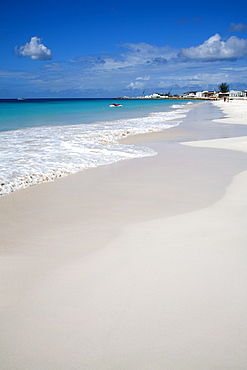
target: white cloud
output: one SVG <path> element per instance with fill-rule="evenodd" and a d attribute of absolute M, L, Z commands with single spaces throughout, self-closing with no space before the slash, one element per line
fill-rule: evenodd
<path fill-rule="evenodd" d="M 168 46 L 161 47 L 144 43 L 136 43 L 121 44 L 121 48 L 114 53 L 79 56 L 78 58 L 57 63 L 49 62 L 42 64 L 42 68 L 35 66 L 36 70 L 26 73 L 19 71 L 17 76 L 15 71 L 3 72 L 2 78 L 5 83 L 6 89 L 11 87 L 13 76 L 21 86 L 27 86 L 26 95 L 31 95 L 30 91 L 36 91 L 58 95 L 70 96 L 70 92 L 76 96 L 119 96 L 131 93 L 139 95 L 144 89 L 147 94 L 153 92 L 168 92 L 172 89 L 173 93 L 201 89 L 210 89 L 216 87 L 223 81 L 232 84 L 244 83 L 246 79 L 244 72 L 246 68 L 246 60 L 237 58 L 243 56 L 247 49 L 247 40 L 233 37 L 223 41 L 217 33 L 200 45 L 192 48 L 174 49 Z M 18 49 L 18 54 L 36 59 L 46 60 L 52 58 L 51 51 L 41 44 L 41 39 L 33 37 L 30 42 Z M 22 94 L 26 94 L 24 88 Z"/>
<path fill-rule="evenodd" d="M 220 69 L 223 69 L 221 70 L 234 71 L 238 71 L 236 72 L 243 71 L 247 71 L 247 67 L 225 67 Z"/>
<path fill-rule="evenodd" d="M 56 63 L 51 63 L 47 64 L 42 66 L 44 67 L 42 67 L 44 71 L 51 72 L 59 72 L 66 71 L 66 68 L 61 65 L 62 64 Z"/>
<path fill-rule="evenodd" d="M 149 67 L 153 65 L 157 68 L 164 68 L 168 61 L 173 58 L 177 57 L 178 50 L 167 47 L 158 47 L 154 45 L 150 45 L 145 43 L 122 43 L 121 45 L 125 50 L 119 54 L 97 55 L 91 55 L 80 57 L 70 61 L 71 63 L 76 64 L 80 64 L 84 69 L 88 69 L 110 71 L 117 71 L 130 68 L 140 68 L 140 66 Z"/>
<path fill-rule="evenodd" d="M 47 60 L 52 59 L 52 51 L 42 44 L 41 43 L 41 39 L 35 36 L 36 37 L 31 37 L 31 38 L 30 42 L 25 44 L 24 46 L 20 46 L 19 50 L 17 47 L 15 49 L 16 53 L 21 55 L 23 56 L 27 56 L 34 60 Z"/>
<path fill-rule="evenodd" d="M 144 77 L 137 77 L 136 80 L 142 80 L 146 81 L 150 80 L 150 76 L 146 76 Z"/>
<path fill-rule="evenodd" d="M 167 61 L 173 58 L 177 57 L 178 50 L 170 48 L 169 46 L 159 47 L 142 42 L 137 44 L 131 43 L 127 43 L 121 44 L 127 49 L 131 51 L 123 55 L 129 63 L 144 64 L 155 63 L 162 64 L 167 63 Z"/>
<path fill-rule="evenodd" d="M 138 89 L 143 89 L 144 87 L 144 83 L 142 82 L 136 81 L 138 82 L 134 81 L 136 82 L 132 82 L 125 87 L 128 89 L 133 89 L 131 90 Z"/>
<path fill-rule="evenodd" d="M 240 39 L 234 36 L 230 37 L 227 41 L 221 41 L 221 37 L 219 34 L 215 34 L 215 35 L 211 37 L 202 44 L 198 46 L 194 47 L 186 48 L 182 48 L 180 55 L 183 58 L 191 60 L 213 61 L 218 60 L 224 60 L 235 59 L 243 57 L 247 52 L 247 39 Z"/>
<path fill-rule="evenodd" d="M 242 23 L 234 24 L 236 23 L 231 23 L 229 28 L 229 32 L 246 32 L 247 30 L 247 25 Z"/>
<path fill-rule="evenodd" d="M 73 68 L 83 68 L 83 72 L 89 70 L 94 73 L 123 73 L 127 74 L 135 72 L 139 76 L 144 76 L 134 78 L 145 81 L 150 74 L 155 75 L 166 72 L 172 68 L 177 69 L 179 64 L 189 60 L 214 62 L 218 60 L 225 61 L 239 58 L 244 56 L 247 51 L 247 40 L 238 38 L 234 36 L 230 37 L 227 41 L 222 41 L 220 35 L 216 34 L 208 39 L 201 45 L 195 47 L 178 49 L 174 49 L 168 46 L 161 47 L 144 43 L 125 43 L 121 44 L 122 48 L 121 53 L 83 56 L 71 61 L 74 65 Z"/>
<path fill-rule="evenodd" d="M 24 79 L 26 78 L 28 74 L 25 72 L 17 71 L 13 71 L 0 69 L 0 78 L 12 78 L 16 79 L 17 78 L 24 78 Z"/>

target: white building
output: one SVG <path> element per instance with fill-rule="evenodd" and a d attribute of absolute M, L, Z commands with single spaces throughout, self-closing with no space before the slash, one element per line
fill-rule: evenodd
<path fill-rule="evenodd" d="M 199 91 L 197 92 L 196 93 L 196 97 L 198 98 L 202 98 L 202 95 L 203 91 Z"/>
<path fill-rule="evenodd" d="M 207 98 L 205 99 L 213 98 L 217 97 L 217 92 L 215 91 L 205 91 L 207 90 L 203 91 L 196 92 L 196 97 L 199 98 L 205 98 L 203 99 Z"/>
<path fill-rule="evenodd" d="M 230 90 L 229 93 L 229 98 L 243 98 L 247 96 L 247 92 L 246 90 L 244 91 L 240 91 Z"/>

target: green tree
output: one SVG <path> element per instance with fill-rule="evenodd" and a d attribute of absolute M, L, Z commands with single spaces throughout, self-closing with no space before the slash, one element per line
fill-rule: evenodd
<path fill-rule="evenodd" d="M 229 85 L 226 83 L 221 83 L 218 87 L 221 93 L 227 93 L 229 90 Z"/>

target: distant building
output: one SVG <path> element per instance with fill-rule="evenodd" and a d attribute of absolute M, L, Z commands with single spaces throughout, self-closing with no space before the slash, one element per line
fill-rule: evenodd
<path fill-rule="evenodd" d="M 224 97 L 231 99 L 242 99 L 247 98 L 247 90 L 243 91 L 239 91 L 231 90 L 229 92 L 223 93 L 219 92 L 218 94 L 220 99 L 221 98 L 226 98 Z"/>
<path fill-rule="evenodd" d="M 206 98 L 207 99 L 212 98 L 216 98 L 217 92 L 215 91 L 203 91 L 202 94 L 202 98 Z"/>
<path fill-rule="evenodd" d="M 196 97 L 199 98 L 204 99 L 217 98 L 218 96 L 216 91 L 204 91 L 206 90 L 202 91 L 196 92 Z"/>
<path fill-rule="evenodd" d="M 226 98 L 229 99 L 247 99 L 247 90 L 241 91 L 230 90 L 229 92 L 223 93 L 216 91 L 208 91 L 205 90 L 201 91 L 192 91 L 177 95 L 164 94 L 154 93 L 149 95 L 145 95 L 134 97 L 128 97 L 126 96 L 121 99 L 170 99 L 168 98 L 177 99 L 203 99 L 214 100 Z"/>
<path fill-rule="evenodd" d="M 196 92 L 194 91 L 192 92 L 188 92 L 181 95 L 180 94 L 180 98 L 187 98 L 191 99 L 192 98 L 196 98 L 197 96 L 196 97 Z"/>
<path fill-rule="evenodd" d="M 244 91 L 238 91 L 230 90 L 229 93 L 229 98 L 242 98 L 247 96 L 247 94 L 246 90 Z"/>
<path fill-rule="evenodd" d="M 196 93 L 196 97 L 198 98 L 202 98 L 202 95 L 203 91 L 199 91 L 197 92 Z"/>

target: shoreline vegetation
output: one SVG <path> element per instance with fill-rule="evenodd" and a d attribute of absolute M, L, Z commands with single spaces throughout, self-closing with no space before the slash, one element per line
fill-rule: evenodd
<path fill-rule="evenodd" d="M 1 282 L 1 361 L 3 369 L 90 369 L 99 370 L 122 369 L 192 370 L 203 369 L 245 369 L 247 361 L 246 347 L 247 327 L 247 271 L 246 267 L 247 171 L 247 104 L 242 101 L 214 101 L 194 105 L 181 125 L 161 132 L 132 136 L 125 139 L 135 141 L 135 145 L 146 146 L 157 152 L 156 156 L 133 159 L 91 169 L 58 180 L 21 190 L 0 198 Z"/>

